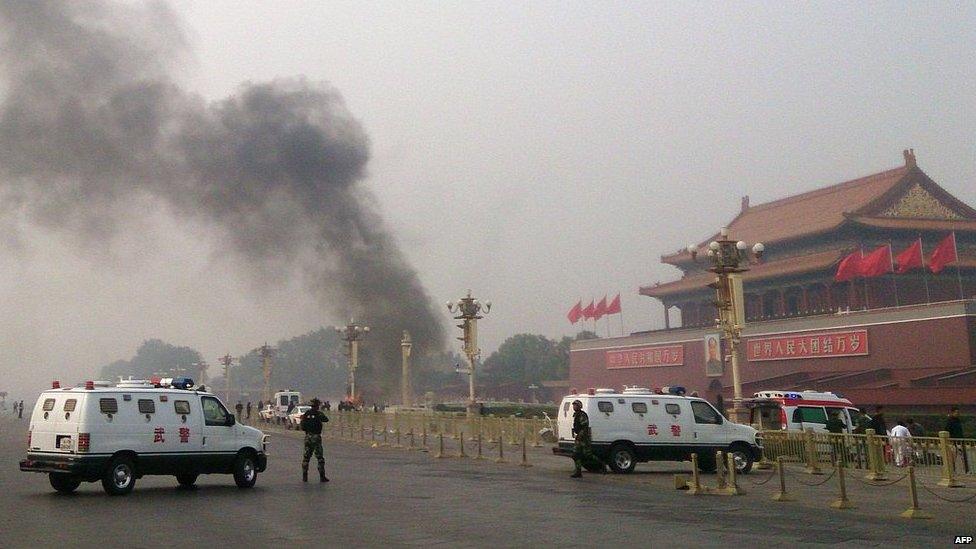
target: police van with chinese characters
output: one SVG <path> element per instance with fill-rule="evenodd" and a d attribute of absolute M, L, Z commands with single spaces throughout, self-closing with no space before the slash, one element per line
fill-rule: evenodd
<path fill-rule="evenodd" d="M 128 494 L 134 487 L 136 480 L 146 475 L 174 475 L 180 486 L 192 486 L 200 474 L 231 474 L 239 488 L 254 487 L 258 473 L 265 470 L 268 437 L 255 428 L 241 425 L 216 396 L 203 390 L 194 389 L 192 379 L 179 378 L 147 381 L 130 380 L 114 385 L 107 382 L 87 382 L 82 386 L 61 388 L 57 381 L 37 399 L 30 421 L 27 457 L 19 463 L 21 471 L 47 473 L 53 489 L 69 494 L 83 482 L 101 481 L 105 491 L 112 495 Z"/>
<path fill-rule="evenodd" d="M 572 455 L 574 441 L 572 437 L 573 416 L 572 401 L 579 400 L 582 404 L 582 410 L 587 413 L 591 429 L 593 454 L 605 461 L 615 473 L 631 473 L 638 462 L 657 461 L 689 461 L 693 452 L 698 455 L 700 469 L 709 473 L 716 469 L 716 451 L 731 452 L 738 473 L 748 473 L 761 455 L 761 440 L 755 428 L 730 422 L 708 402 L 700 398 L 684 396 L 684 391 L 681 387 L 665 388 L 657 391 L 641 388 L 625 388 L 621 394 L 611 389 L 589 389 L 586 394 L 572 394 L 564 397 L 559 407 L 558 428 L 559 438 L 554 453 L 561 455 Z"/>

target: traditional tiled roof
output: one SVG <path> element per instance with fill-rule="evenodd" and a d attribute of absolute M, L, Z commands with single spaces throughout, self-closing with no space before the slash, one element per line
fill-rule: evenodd
<path fill-rule="evenodd" d="M 907 229 L 923 231 L 976 231 L 976 220 L 955 220 L 879 217 L 871 216 L 849 215 L 848 219 L 852 222 L 862 225 L 881 228 L 894 229 Z"/>
<path fill-rule="evenodd" d="M 833 249 L 797 257 L 787 258 L 753 265 L 742 276 L 744 282 L 756 281 L 788 274 L 798 274 L 829 269 L 837 265 L 841 258 L 850 253 L 850 249 Z M 650 286 L 641 287 L 639 293 L 643 295 L 660 298 L 692 291 L 706 289 L 707 285 L 714 280 L 715 275 L 709 272 L 690 275 L 676 281 Z"/>

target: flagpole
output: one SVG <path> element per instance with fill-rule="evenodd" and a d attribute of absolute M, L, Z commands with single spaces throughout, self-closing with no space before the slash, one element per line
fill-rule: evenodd
<path fill-rule="evenodd" d="M 893 253 L 891 241 L 889 240 L 888 246 L 889 246 L 890 275 L 893 283 L 894 289 L 894 294 L 896 303 L 896 307 L 900 306 L 897 285 L 897 280 L 894 273 Z"/>
<path fill-rule="evenodd" d="M 957 279 L 959 291 L 960 300 L 964 299 L 962 282 L 961 277 L 961 264 L 958 252 L 957 244 L 955 234 L 953 231 L 952 236 L 954 249 L 954 253 L 957 270 Z"/>
<path fill-rule="evenodd" d="M 926 295 L 926 303 L 931 303 L 930 291 L 929 287 L 928 274 L 928 270 L 924 263 L 924 251 L 922 241 L 919 233 L 918 238 L 923 274 L 923 278 Z"/>
<path fill-rule="evenodd" d="M 622 310 L 622 306 L 621 305 L 621 309 L 618 314 L 621 333 L 621 336 L 625 335 L 624 334 L 624 326 Z M 667 315 L 668 312 L 666 307 L 665 314 Z"/>
<path fill-rule="evenodd" d="M 868 285 L 867 277 L 863 277 L 864 289 L 864 295 L 863 310 L 867 310 L 869 308 Z M 863 244 L 860 249 L 860 255 L 862 260 L 864 259 L 863 248 Z"/>

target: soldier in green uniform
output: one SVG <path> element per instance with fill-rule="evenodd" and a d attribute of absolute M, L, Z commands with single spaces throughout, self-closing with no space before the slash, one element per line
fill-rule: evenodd
<path fill-rule="evenodd" d="M 321 402 L 317 399 L 313 399 L 310 403 L 311 408 L 302 415 L 300 425 L 305 434 L 304 445 L 304 453 L 302 463 L 302 482 L 308 482 L 308 468 L 311 456 L 315 454 L 318 464 L 318 470 L 320 477 L 320 482 L 326 482 L 330 480 L 325 476 L 324 467 L 324 459 L 321 432 L 324 423 L 330 421 L 319 409 Z"/>
<path fill-rule="evenodd" d="M 572 405 L 574 410 L 572 434 L 575 438 L 573 457 L 575 469 L 572 478 L 580 478 L 582 475 L 582 468 L 586 462 L 594 463 L 599 461 L 593 453 L 591 445 L 592 439 L 588 416 L 582 409 L 582 402 L 579 400 L 575 400 Z"/>

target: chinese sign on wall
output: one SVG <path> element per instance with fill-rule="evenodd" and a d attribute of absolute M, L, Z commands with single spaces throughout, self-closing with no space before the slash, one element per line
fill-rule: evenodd
<path fill-rule="evenodd" d="M 618 350 L 611 350 L 606 352 L 607 369 L 613 369 L 671 366 L 678 366 L 684 364 L 684 347 L 681 343 L 672 345 L 661 345 Z"/>
<path fill-rule="evenodd" d="M 846 331 L 821 333 L 799 334 L 754 338 L 748 340 L 746 345 L 748 361 L 755 361 L 802 359 L 869 355 L 867 329 Z"/>

